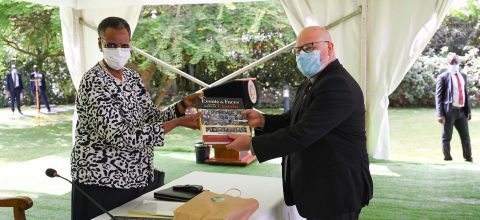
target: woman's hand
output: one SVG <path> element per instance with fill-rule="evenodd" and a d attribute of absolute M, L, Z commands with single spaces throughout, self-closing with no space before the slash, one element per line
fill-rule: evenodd
<path fill-rule="evenodd" d="M 188 107 L 196 107 L 196 103 L 195 100 L 197 98 L 203 99 L 204 97 L 203 92 L 197 92 L 199 93 L 194 93 L 184 97 L 183 96 L 183 100 L 187 108 Z"/>
<path fill-rule="evenodd" d="M 199 116 L 200 118 L 201 114 L 199 111 L 197 114 L 184 116 L 176 119 L 177 120 L 179 121 L 178 124 L 180 126 L 186 127 L 192 129 L 199 129 L 200 127 Z"/>
<path fill-rule="evenodd" d="M 164 132 L 167 133 L 179 126 L 188 127 L 186 128 L 195 129 L 199 129 L 200 125 L 199 120 L 198 120 L 201 115 L 201 113 L 196 113 L 195 115 L 191 115 L 185 116 L 168 121 L 164 123 Z"/>

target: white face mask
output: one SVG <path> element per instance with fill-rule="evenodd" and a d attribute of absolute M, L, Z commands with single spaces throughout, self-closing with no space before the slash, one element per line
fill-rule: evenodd
<path fill-rule="evenodd" d="M 123 68 L 130 58 L 131 57 L 130 48 L 102 48 L 105 61 L 109 67 L 115 70 L 119 70 Z"/>

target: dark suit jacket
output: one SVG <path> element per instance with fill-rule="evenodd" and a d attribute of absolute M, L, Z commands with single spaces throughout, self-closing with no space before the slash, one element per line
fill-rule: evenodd
<path fill-rule="evenodd" d="M 7 89 L 9 92 L 13 94 L 14 90 L 13 78 L 11 73 L 10 71 L 7 75 L 6 82 L 7 80 Z M 23 90 L 23 84 L 22 77 L 20 73 L 18 73 L 19 79 L 18 77 L 19 81 L 19 86 L 20 90 Z"/>
<path fill-rule="evenodd" d="M 448 70 L 437 77 L 436 84 L 436 97 L 435 95 L 436 111 L 437 117 L 450 117 L 452 112 L 453 104 L 453 84 L 452 77 L 450 77 L 450 71 Z M 467 117 L 471 112 L 471 106 L 468 93 L 467 78 L 466 73 L 465 75 L 462 71 L 461 74 L 464 80 L 464 85 L 465 101 L 463 109 Z"/>
<path fill-rule="evenodd" d="M 373 185 L 369 169 L 369 163 L 366 148 L 365 115 L 364 99 L 360 87 L 338 61 L 337 59 L 325 68 L 314 82 L 301 107 L 297 106 L 301 97 L 297 97 L 292 109 L 299 109 L 296 118 L 292 110 L 281 115 L 265 115 L 265 126 L 263 130 L 264 134 L 252 138 L 252 146 L 259 162 L 278 157 L 284 157 L 282 162 L 284 197 L 287 205 L 296 205 L 300 215 L 304 217 L 310 217 L 325 216 L 358 210 L 368 204 L 373 194 Z M 308 84 L 304 83 L 299 89 L 300 92 Z"/>

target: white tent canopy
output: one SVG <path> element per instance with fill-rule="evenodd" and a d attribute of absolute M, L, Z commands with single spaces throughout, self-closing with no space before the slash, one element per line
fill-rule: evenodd
<path fill-rule="evenodd" d="M 335 47 L 336 54 L 340 61 L 359 83 L 363 90 L 366 98 L 367 122 L 367 143 L 369 154 L 378 159 L 389 159 L 388 95 L 394 91 L 401 81 L 408 70 L 421 53 L 439 26 L 447 13 L 452 0 L 300 0 L 280 0 L 283 5 L 293 29 L 298 33 L 303 27 L 314 25 L 324 26 L 336 20 L 361 8 L 361 14 L 340 24 L 330 30 Z M 122 17 L 128 21 L 133 31 L 137 23 L 142 5 L 219 3 L 234 2 L 245 2 L 253 0 L 181 0 L 174 1 L 160 0 L 26 0 L 31 2 L 59 6 L 62 25 L 63 42 L 66 61 L 74 84 L 77 89 L 82 75 L 103 56 L 95 45 L 98 37 L 96 31 L 82 24 L 81 19 L 84 23 L 96 26 L 104 18 L 110 16 Z"/>

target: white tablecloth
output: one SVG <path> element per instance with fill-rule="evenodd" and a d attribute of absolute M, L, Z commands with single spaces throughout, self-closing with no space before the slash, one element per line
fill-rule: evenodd
<path fill-rule="evenodd" d="M 217 193 L 222 194 L 231 188 L 235 188 L 241 190 L 241 198 L 253 198 L 257 199 L 259 203 L 259 207 L 250 219 L 255 220 L 278 220 L 303 219 L 299 215 L 295 206 L 286 206 L 283 199 L 282 182 L 281 178 L 253 176 L 248 175 L 228 174 L 218 173 L 200 172 L 194 171 L 159 188 L 160 189 L 168 188 L 174 185 L 192 184 L 201 185 L 207 190 Z M 127 216 L 129 211 L 145 201 L 155 201 L 153 194 L 155 190 L 110 211 L 113 216 Z M 93 219 L 98 220 L 110 219 L 106 213 Z M 236 191 L 232 191 L 230 194 L 235 195 Z"/>

